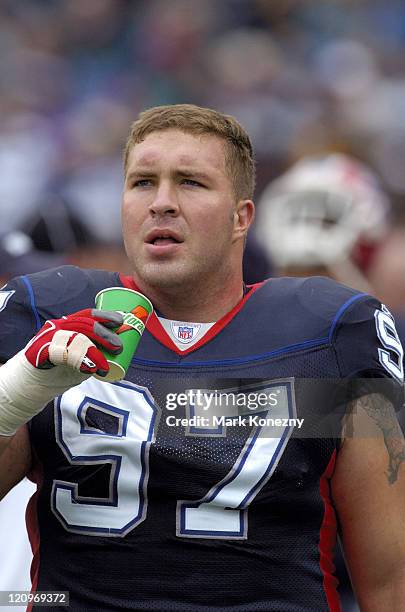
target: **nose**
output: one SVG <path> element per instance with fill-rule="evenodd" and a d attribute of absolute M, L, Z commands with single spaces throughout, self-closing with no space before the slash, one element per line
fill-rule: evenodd
<path fill-rule="evenodd" d="M 175 190 L 171 185 L 162 183 L 158 187 L 156 191 L 152 202 L 149 207 L 152 216 L 166 216 L 164 215 L 176 216 L 179 212 L 179 207 Z"/>

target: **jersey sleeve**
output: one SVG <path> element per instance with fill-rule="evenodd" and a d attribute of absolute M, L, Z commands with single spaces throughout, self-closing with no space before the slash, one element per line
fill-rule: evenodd
<path fill-rule="evenodd" d="M 42 325 L 34 303 L 30 285 L 25 282 L 25 277 L 17 277 L 6 284 L 0 291 L 0 363 L 4 363 L 25 346 L 30 339 Z"/>
<path fill-rule="evenodd" d="M 357 396 L 367 393 L 382 393 L 390 398 L 398 410 L 402 406 L 404 373 L 403 358 L 403 349 L 395 325 L 394 318 L 388 309 L 375 298 L 365 295 L 358 295 L 346 306 L 342 308 L 340 316 L 336 317 L 333 330 L 333 340 L 340 372 L 343 379 L 349 379 L 357 382 L 353 387 L 353 393 Z"/>
<path fill-rule="evenodd" d="M 94 298 L 98 291 L 109 286 L 120 286 L 119 274 L 100 270 L 89 270 L 67 265 L 37 273 L 15 278 L 8 283 L 0 290 L 0 363 L 5 362 L 23 348 L 32 337 L 42 326 L 47 319 L 56 319 L 89 307 L 94 307 Z"/>

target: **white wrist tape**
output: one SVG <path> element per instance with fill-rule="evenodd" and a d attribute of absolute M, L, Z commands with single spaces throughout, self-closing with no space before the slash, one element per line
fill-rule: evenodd
<path fill-rule="evenodd" d="M 62 365 L 46 370 L 40 370 L 33 367 L 25 358 L 24 349 L 0 367 L 0 435 L 9 436 L 14 435 L 18 428 L 40 412 L 43 407 L 54 398 L 60 395 L 70 388 L 79 384 L 89 377 L 86 375 L 67 366 Z"/>

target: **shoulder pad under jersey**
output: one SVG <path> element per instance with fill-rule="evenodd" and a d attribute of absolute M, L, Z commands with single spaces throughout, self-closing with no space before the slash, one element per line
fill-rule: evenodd
<path fill-rule="evenodd" d="M 60 317 L 88 307 L 94 307 L 94 299 L 96 294 L 105 287 L 121 285 L 119 273 L 79 268 L 75 266 L 67 265 L 28 275 L 16 277 L 8 282 L 0 291 L 0 363 L 4 362 L 24 347 L 29 340 L 42 326 L 46 320 Z"/>

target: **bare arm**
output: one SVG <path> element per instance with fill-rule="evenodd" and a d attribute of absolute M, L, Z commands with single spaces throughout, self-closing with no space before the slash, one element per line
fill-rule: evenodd
<path fill-rule="evenodd" d="M 17 484 L 26 476 L 30 469 L 32 461 L 30 444 L 27 425 L 23 425 L 14 436 L 10 437 L 0 436 L 0 500 Z"/>
<path fill-rule="evenodd" d="M 340 523 L 345 554 L 354 587 L 362 612 L 398 612 L 404 610 L 405 592 L 405 465 L 405 441 L 391 403 L 381 395 L 372 394 L 356 401 L 346 427 L 344 441 L 338 456 L 335 473 L 332 479 L 332 493 Z"/>
<path fill-rule="evenodd" d="M 0 500 L 19 482 L 23 479 L 29 471 L 31 466 L 31 449 L 29 440 L 28 429 L 25 424 L 18 430 L 14 436 L 0 436 Z"/>

